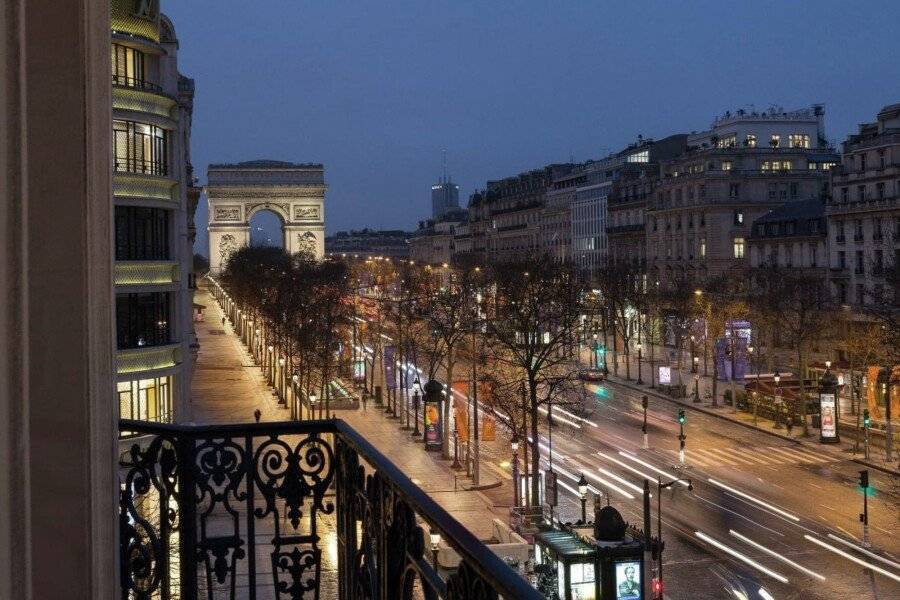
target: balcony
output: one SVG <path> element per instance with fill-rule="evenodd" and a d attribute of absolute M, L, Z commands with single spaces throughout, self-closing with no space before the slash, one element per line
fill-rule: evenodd
<path fill-rule="evenodd" d="M 181 351 L 181 345 L 177 343 L 166 345 L 118 350 L 116 357 L 117 374 L 122 375 L 171 368 L 176 366 L 182 362 Z"/>
<path fill-rule="evenodd" d="M 173 285 L 180 282 L 180 264 L 173 261 L 116 261 L 115 266 L 115 285 L 119 286 L 140 285 Z"/>
<path fill-rule="evenodd" d="M 122 420 L 120 429 L 140 435 L 128 441 L 120 460 L 120 564 L 123 597 L 196 599 L 417 598 L 540 600 L 542 596 L 405 476 L 398 468 L 342 420 L 214 426 L 179 426 Z M 462 558 L 457 568 L 438 571 L 431 562 L 431 542 L 436 534 Z"/>
<path fill-rule="evenodd" d="M 112 103 L 114 110 L 151 114 L 174 121 L 178 120 L 177 100 L 163 92 L 159 86 L 150 83 L 129 78 L 118 78 L 114 76 L 112 90 Z"/>

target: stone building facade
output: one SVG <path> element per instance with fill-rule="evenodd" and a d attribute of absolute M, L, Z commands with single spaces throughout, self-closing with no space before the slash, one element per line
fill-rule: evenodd
<path fill-rule="evenodd" d="M 351 254 L 368 257 L 373 256 L 381 256 L 402 259 L 409 257 L 409 239 L 412 233 L 401 230 L 377 230 L 363 229 L 361 230 L 341 231 L 325 238 L 325 253 L 329 255 Z"/>
<path fill-rule="evenodd" d="M 209 248 L 210 270 L 214 275 L 223 271 L 231 252 L 250 243 L 250 220 L 257 212 L 267 210 L 277 215 L 282 222 L 283 246 L 288 253 L 305 252 L 320 260 L 325 254 L 325 221 L 324 204 L 326 188 L 323 165 L 315 163 L 294 163 L 270 160 L 256 160 L 232 164 L 211 164 L 208 169 L 207 197 L 209 204 Z"/>
<path fill-rule="evenodd" d="M 838 158 L 827 145 L 824 132 L 824 110 L 820 105 L 790 113 L 774 108 L 762 113 L 743 111 L 728 113 L 714 122 L 710 130 L 688 136 L 686 152 L 673 159 L 661 163 L 659 182 L 648 204 L 646 224 L 648 275 L 663 286 L 676 277 L 685 276 L 698 284 L 727 272 L 737 275 L 747 267 L 747 242 L 753 221 L 770 211 L 792 201 L 818 198 L 824 193 L 830 168 Z"/>
<path fill-rule="evenodd" d="M 753 269 L 775 268 L 781 270 L 787 270 L 821 280 L 823 287 L 826 280 L 828 261 L 826 248 L 827 236 L 824 197 L 790 202 L 773 210 L 753 222 L 748 244 L 749 266 Z"/>
<path fill-rule="evenodd" d="M 860 305 L 887 300 L 885 274 L 890 269 L 900 264 L 900 103 L 883 107 L 874 122 L 860 125 L 858 133 L 849 136 L 844 143 L 841 163 L 831 171 L 831 189 L 826 207 L 829 235 L 830 284 L 833 298 L 840 304 Z"/>
<path fill-rule="evenodd" d="M 194 89 L 193 81 L 178 72 L 178 43 L 172 23 L 151 3 L 144 12 L 134 12 L 131 1 L 115 0 L 111 5 L 112 128 L 115 313 L 117 354 L 116 385 L 119 414 L 122 418 L 171 422 L 189 419 L 192 277 L 192 253 L 189 218 L 194 185 L 189 151 Z"/>

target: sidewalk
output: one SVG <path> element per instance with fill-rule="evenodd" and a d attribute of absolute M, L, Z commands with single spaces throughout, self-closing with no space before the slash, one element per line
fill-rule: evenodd
<path fill-rule="evenodd" d="M 195 302 L 206 305 L 203 323 L 196 323 L 196 332 L 200 348 L 192 388 L 192 413 L 195 423 L 220 423 L 253 422 L 253 410 L 260 409 L 263 421 L 283 421 L 289 418 L 289 410 L 279 407 L 275 394 L 227 321 L 224 329 L 222 325 L 223 313 L 214 298 L 205 290 L 197 289 Z M 491 537 L 492 517 L 508 522 L 508 507 L 494 503 L 482 490 L 468 490 L 472 483 L 463 472 L 459 474 L 449 468 L 449 462 L 441 459 L 439 454 L 425 451 L 419 438 L 414 440 L 407 431 L 399 430 L 400 422 L 385 415 L 383 406 L 377 406 L 371 398 L 362 409 L 335 410 L 335 417 L 344 420 L 359 432 L 413 481 L 479 539 L 485 540 Z M 486 475 L 483 479 L 496 479 Z"/>
<path fill-rule="evenodd" d="M 649 365 L 645 358 L 642 368 L 643 385 L 636 384 L 637 370 L 636 364 L 632 364 L 631 374 L 632 380 L 626 380 L 624 365 L 619 364 L 619 376 L 615 375 L 611 367 L 608 377 L 610 381 L 641 393 L 679 405 L 784 439 L 794 441 L 817 451 L 830 454 L 841 460 L 851 460 L 867 467 L 900 476 L 896 461 L 900 458 L 895 447 L 894 461 L 890 462 L 884 461 L 884 451 L 882 447 L 870 447 L 870 460 L 863 459 L 862 442 L 860 442 L 860 452 L 856 454 L 852 452 L 855 441 L 855 431 L 843 433 L 840 444 L 823 444 L 818 441 L 818 433 L 810 426 L 810 437 L 803 437 L 803 427 L 795 425 L 789 434 L 785 427 L 777 428 L 772 420 L 759 416 L 755 425 L 752 413 L 736 409 L 732 406 L 726 405 L 720 396 L 717 407 L 712 407 L 711 390 L 711 377 L 701 375 L 699 389 L 700 403 L 693 402 L 693 375 L 689 371 L 689 367 L 685 369 L 684 380 L 688 394 L 687 398 L 673 398 L 650 387 Z M 728 382 L 719 382 L 718 387 L 720 393 L 732 389 Z M 678 374 L 673 373 L 673 382 Z M 631 358 L 636 362 L 636 355 Z M 740 384 L 736 389 L 741 390 Z"/>

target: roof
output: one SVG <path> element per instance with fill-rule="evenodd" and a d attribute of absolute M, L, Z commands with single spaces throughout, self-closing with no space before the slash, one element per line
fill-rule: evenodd
<path fill-rule="evenodd" d="M 226 163 L 210 164 L 208 168 L 213 169 L 219 168 L 228 169 L 299 169 L 318 168 L 320 169 L 324 166 L 320 163 L 295 163 L 283 161 L 267 159 L 257 159 L 236 163 Z"/>
<path fill-rule="evenodd" d="M 754 224 L 760 224 L 774 222 L 779 222 L 804 219 L 824 218 L 824 204 L 820 198 L 813 198 L 811 199 L 789 202 L 778 208 L 773 210 L 754 221 Z"/>
<path fill-rule="evenodd" d="M 534 538 L 544 546 L 550 549 L 559 556 L 569 557 L 592 556 L 597 548 L 585 542 L 573 533 L 565 531 L 555 530 L 537 532 Z"/>

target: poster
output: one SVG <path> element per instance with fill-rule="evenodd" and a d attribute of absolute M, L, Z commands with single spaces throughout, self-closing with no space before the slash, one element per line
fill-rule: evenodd
<path fill-rule="evenodd" d="M 659 366 L 659 374 L 658 378 L 659 384 L 664 385 L 671 385 L 671 368 L 667 366 Z"/>
<path fill-rule="evenodd" d="M 385 380 L 387 389 L 396 389 L 397 385 L 397 382 L 395 370 L 395 350 L 394 346 L 385 346 L 383 350 L 383 360 Z"/>
<path fill-rule="evenodd" d="M 454 398 L 454 410 L 455 424 L 459 442 L 467 442 L 469 438 L 468 411 L 468 407 L 466 402 L 459 399 L 460 398 Z"/>
<path fill-rule="evenodd" d="M 426 402 L 424 406 L 424 415 L 423 413 L 425 443 L 427 448 L 440 448 L 443 442 L 442 435 L 442 427 L 440 411 L 440 404 L 435 402 Z"/>
<path fill-rule="evenodd" d="M 641 579 L 641 565 L 639 561 L 615 562 L 616 600 L 641 600 L 642 596 Z"/>
<path fill-rule="evenodd" d="M 821 436 L 823 439 L 830 438 L 835 438 L 837 435 L 836 420 L 836 406 L 835 395 L 831 393 L 821 393 L 820 398 L 821 430 Z"/>
<path fill-rule="evenodd" d="M 482 418 L 480 436 L 479 436 L 482 441 L 496 441 L 496 420 L 491 414 L 484 414 Z"/>
<path fill-rule="evenodd" d="M 365 372 L 365 359 L 359 359 L 354 362 L 354 368 L 353 373 L 354 381 L 359 382 L 365 381 L 366 377 Z"/>

